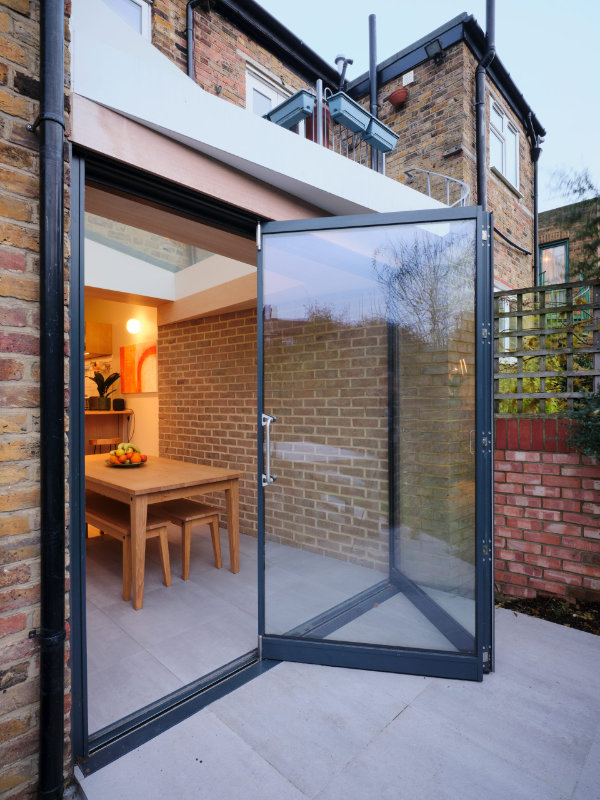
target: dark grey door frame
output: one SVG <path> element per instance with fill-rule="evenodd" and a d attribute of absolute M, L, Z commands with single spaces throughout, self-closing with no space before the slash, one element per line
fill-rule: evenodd
<path fill-rule="evenodd" d="M 71 613 L 70 626 L 73 754 L 85 773 L 93 772 L 140 745 L 265 671 L 277 665 L 277 661 L 259 660 L 258 648 L 104 729 L 89 737 L 87 722 L 87 679 L 85 581 L 85 541 L 83 537 L 85 500 L 84 349 L 84 243 L 85 179 L 167 207 L 185 216 L 254 240 L 257 218 L 251 214 L 121 164 L 116 163 L 96 154 L 76 149 L 71 153 L 71 213 L 70 334 L 69 471 Z"/>
<path fill-rule="evenodd" d="M 257 422 L 259 553 L 259 638 L 264 658 L 445 677 L 479 680 L 493 668 L 493 524 L 492 501 L 493 447 L 492 387 L 493 343 L 492 322 L 492 215 L 477 207 L 466 207 L 382 214 L 373 214 L 267 223 L 258 234 L 258 416 Z M 265 471 L 262 415 L 271 413 L 264 405 L 264 374 L 263 253 L 264 237 L 279 234 L 417 223 L 444 222 L 473 219 L 476 224 L 475 344 L 476 352 L 476 504 L 476 655 L 449 653 L 302 638 L 304 631 L 292 631 L 283 636 L 265 633 L 265 501 L 268 488 L 263 485 L 262 476 Z M 310 620 L 309 630 L 325 637 L 330 620 L 344 620 L 345 609 L 342 604 L 320 619 Z M 366 609 L 376 593 L 385 591 L 383 584 L 351 599 L 354 609 L 360 611 L 362 603 Z M 446 614 L 442 621 L 452 640 L 459 644 L 467 633 Z M 415 604 L 425 613 L 432 603 L 422 591 Z M 418 587 L 405 585 L 404 589 L 418 593 Z"/>

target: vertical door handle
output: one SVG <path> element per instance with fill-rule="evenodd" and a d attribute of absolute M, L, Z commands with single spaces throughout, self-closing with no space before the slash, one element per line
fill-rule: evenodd
<path fill-rule="evenodd" d="M 262 486 L 264 487 L 274 483 L 277 477 L 270 474 L 270 424 L 276 421 L 276 417 L 263 413 L 262 416 L 262 425 L 266 430 L 266 471 L 262 475 Z"/>

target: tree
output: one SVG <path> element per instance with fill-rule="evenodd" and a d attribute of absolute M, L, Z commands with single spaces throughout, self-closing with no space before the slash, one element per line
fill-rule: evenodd
<path fill-rule="evenodd" d="M 557 210 L 557 222 L 562 229 L 570 231 L 570 280 L 595 278 L 600 277 L 600 191 L 593 181 L 588 170 L 568 172 L 562 171 L 554 173 L 552 184 L 555 191 L 572 202 Z"/>

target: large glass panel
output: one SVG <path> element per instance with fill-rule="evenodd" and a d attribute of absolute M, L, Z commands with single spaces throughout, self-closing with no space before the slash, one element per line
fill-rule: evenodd
<path fill-rule="evenodd" d="M 270 470 L 277 480 L 265 490 L 265 633 L 451 652 L 474 653 L 475 607 L 475 471 L 474 467 L 475 391 L 474 319 L 475 225 L 474 220 L 284 233 L 264 237 L 264 411 L 277 417 L 271 428 Z"/>
<path fill-rule="evenodd" d="M 225 248 L 217 233 L 168 212 L 89 186 L 86 197 L 85 232 L 85 408 L 86 539 L 87 727 L 91 735 L 196 682 L 238 660 L 256 648 L 255 451 L 238 446 L 255 423 L 255 336 L 246 334 L 255 325 L 255 311 L 247 309 L 221 316 L 208 302 L 214 285 L 255 273 L 255 268 L 207 248 Z M 171 578 L 165 578 L 159 538 L 148 535 L 143 566 L 144 581 L 141 607 L 134 609 L 135 591 L 125 592 L 126 545 L 132 541 L 130 497 L 113 494 L 127 488 L 134 494 L 136 475 L 148 484 L 149 515 L 161 515 L 166 528 Z M 223 490 L 217 487 L 210 501 L 223 528 L 217 531 L 189 500 L 204 489 L 199 485 L 177 498 L 177 490 L 210 473 L 216 481 L 225 471 L 249 477 L 240 479 L 239 570 L 234 569 L 234 554 L 228 545 L 229 519 Z M 148 458 L 135 469 L 115 468 L 109 454 L 124 440 L 137 446 Z M 117 373 L 109 403 L 100 411 L 96 375 L 106 378 Z M 106 528 L 98 508 L 114 517 L 121 528 Z M 167 488 L 173 495 L 170 508 L 157 506 Z M 189 532 L 186 546 L 183 518 Z"/>

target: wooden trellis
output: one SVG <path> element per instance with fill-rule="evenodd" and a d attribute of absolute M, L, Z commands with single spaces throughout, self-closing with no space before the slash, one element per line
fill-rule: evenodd
<path fill-rule="evenodd" d="M 494 296 L 495 333 L 494 338 L 495 371 L 494 378 L 494 406 L 496 414 L 539 414 L 558 413 L 574 407 L 579 399 L 594 391 L 600 390 L 600 279 L 496 292 Z"/>

